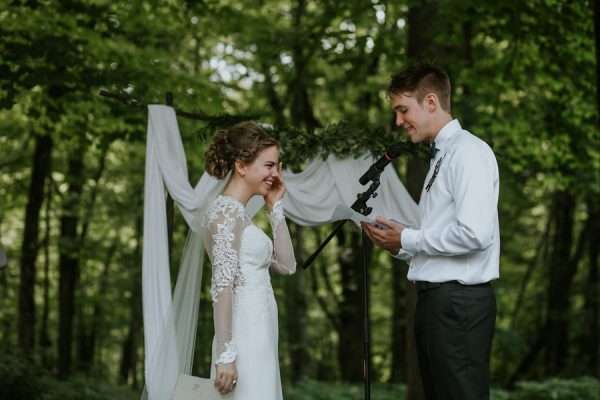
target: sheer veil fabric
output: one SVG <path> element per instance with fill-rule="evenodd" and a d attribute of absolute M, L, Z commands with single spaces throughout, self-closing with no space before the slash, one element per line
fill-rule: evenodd
<path fill-rule="evenodd" d="M 204 256 L 203 220 L 212 201 L 224 190 L 230 175 L 223 180 L 216 180 L 205 173 L 194 188 L 189 183 L 187 164 L 174 110 L 170 107 L 161 105 L 149 105 L 144 202 L 144 232 L 142 268 L 142 280 L 145 350 L 145 388 L 141 399 L 158 400 L 170 400 L 180 373 L 191 374 Z M 286 217 L 303 226 L 314 226 L 331 222 L 331 215 L 337 204 L 351 205 L 356 200 L 356 194 L 367 189 L 358 183 L 358 178 L 374 161 L 373 157 L 340 160 L 330 155 L 326 160 L 316 159 L 310 162 L 302 173 L 295 173 L 285 170 L 282 175 L 287 189 L 283 202 Z M 391 167 L 382 172 L 379 196 L 368 203 L 374 210 L 373 215 L 392 216 L 402 222 L 415 227 L 419 225 L 418 205 L 413 201 Z M 185 244 L 175 288 L 172 294 L 168 260 L 165 186 L 173 198 L 190 229 Z M 265 203 L 258 196 L 251 199 L 245 209 L 251 218 Z"/>
<path fill-rule="evenodd" d="M 194 189 L 189 185 L 186 159 L 174 112 L 171 107 L 151 105 L 149 109 L 146 164 L 144 212 L 143 272 L 142 277 L 145 348 L 145 388 L 141 398 L 154 400 L 171 399 L 179 373 L 191 374 L 204 257 L 202 223 L 210 202 L 222 192 L 230 177 L 220 181 L 204 174 Z M 166 185 L 189 227 L 174 292 L 172 296 L 168 258 L 166 215 L 164 185 Z"/>

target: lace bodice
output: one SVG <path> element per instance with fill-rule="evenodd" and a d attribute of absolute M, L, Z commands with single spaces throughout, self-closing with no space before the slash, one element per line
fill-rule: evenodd
<path fill-rule="evenodd" d="M 219 196 L 208 211 L 207 225 L 210 235 L 205 236 L 212 238 L 205 244 L 213 267 L 211 286 L 212 301 L 216 304 L 218 295 L 227 287 L 235 288 L 244 284 L 243 276 L 240 272 L 238 257 L 241 239 L 241 234 L 251 223 L 242 204 L 236 200 L 230 197 Z"/>
<path fill-rule="evenodd" d="M 242 203 L 230 196 L 219 196 L 214 201 L 208 211 L 206 226 L 207 232 L 205 246 L 212 264 L 211 294 L 213 303 L 215 331 L 218 358 L 216 363 L 227 363 L 235 360 L 236 352 L 236 344 L 232 337 L 232 313 L 237 301 L 243 301 L 242 291 L 261 289 L 271 290 L 269 268 L 281 274 L 294 274 L 296 266 L 291 240 L 285 219 L 281 200 L 274 204 L 272 211 L 268 214 L 273 232 L 274 242 L 261 230 L 254 225 L 247 214 Z"/>

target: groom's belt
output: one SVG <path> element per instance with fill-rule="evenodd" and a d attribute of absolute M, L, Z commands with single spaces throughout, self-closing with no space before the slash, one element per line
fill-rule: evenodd
<path fill-rule="evenodd" d="M 444 286 L 451 286 L 472 287 L 482 287 L 491 285 L 489 282 L 482 283 L 469 285 L 460 283 L 456 280 L 451 280 L 453 281 L 439 282 L 417 281 L 414 282 L 417 290 L 419 293 Z"/>

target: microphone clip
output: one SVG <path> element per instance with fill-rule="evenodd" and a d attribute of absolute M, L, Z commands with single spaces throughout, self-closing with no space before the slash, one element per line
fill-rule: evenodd
<path fill-rule="evenodd" d="M 363 185 L 367 184 L 370 180 L 378 179 L 380 174 L 381 174 L 386 166 L 397 157 L 401 154 L 402 146 L 398 143 L 397 143 L 390 146 L 382 156 L 359 178 L 359 183 Z"/>

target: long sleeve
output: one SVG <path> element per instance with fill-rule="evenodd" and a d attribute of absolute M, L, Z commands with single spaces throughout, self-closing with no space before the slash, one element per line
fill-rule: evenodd
<path fill-rule="evenodd" d="M 493 244 L 497 217 L 498 177 L 497 167 L 493 154 L 489 148 L 474 144 L 464 144 L 455 151 L 454 160 L 449 169 L 448 179 L 453 203 L 448 206 L 452 207 L 454 220 L 449 223 L 435 223 L 431 226 L 420 230 L 406 229 L 402 236 L 402 247 L 410 253 L 421 252 L 430 255 L 454 256 L 484 251 Z"/>
<path fill-rule="evenodd" d="M 270 213 L 268 213 L 269 220 L 272 228 L 274 240 L 274 252 L 271 267 L 272 270 L 283 275 L 291 275 L 295 273 L 296 269 L 296 262 L 289 230 L 285 219 L 282 200 L 278 200 L 274 205 Z"/>
<path fill-rule="evenodd" d="M 209 226 L 212 240 L 211 247 L 212 263 L 213 267 L 211 285 L 211 292 L 213 304 L 213 310 L 216 344 L 217 364 L 234 362 L 236 355 L 236 344 L 232 336 L 233 293 L 235 288 L 243 284 L 243 276 L 240 271 L 239 260 L 238 256 L 244 223 L 244 214 L 234 206 L 226 205 L 217 210 L 211 217 L 211 222 Z"/>
<path fill-rule="evenodd" d="M 425 180 L 426 184 L 422 191 L 419 206 L 421 218 L 419 229 L 404 229 L 401 238 L 402 248 L 413 255 L 407 276 L 409 280 L 418 281 L 442 282 L 456 280 L 465 284 L 477 284 L 491 281 L 499 277 L 499 265 L 500 243 L 498 214 L 499 174 L 496 160 L 492 149 L 483 141 L 467 131 L 463 130 L 457 120 L 452 120 L 436 136 L 436 146 L 442 150 L 432 161 L 432 166 Z"/>

